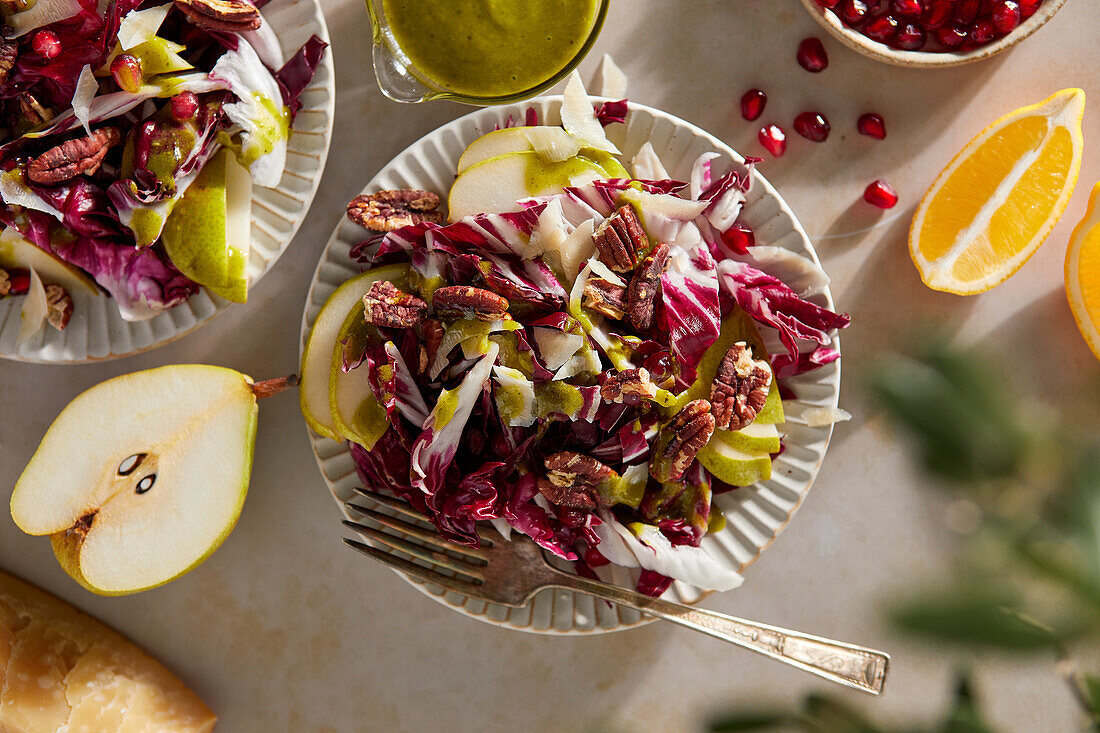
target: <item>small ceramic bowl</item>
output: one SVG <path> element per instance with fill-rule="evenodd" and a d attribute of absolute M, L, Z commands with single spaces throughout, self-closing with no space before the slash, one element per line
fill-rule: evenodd
<path fill-rule="evenodd" d="M 1065 4 L 1066 0 L 1046 0 L 1036 13 L 1021 23 L 1019 27 L 1004 37 L 993 42 L 966 52 L 907 51 L 896 49 L 871 39 L 856 30 L 845 25 L 836 14 L 824 8 L 814 0 L 801 0 L 808 12 L 835 37 L 850 48 L 873 59 L 895 65 L 916 68 L 941 68 L 960 65 L 991 57 L 1015 45 L 1026 38 L 1047 22 Z"/>

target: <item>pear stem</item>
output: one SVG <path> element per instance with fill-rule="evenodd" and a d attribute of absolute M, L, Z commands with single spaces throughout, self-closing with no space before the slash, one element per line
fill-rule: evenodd
<path fill-rule="evenodd" d="M 295 373 L 288 376 L 257 382 L 251 385 L 251 389 L 257 400 L 273 396 L 290 388 L 295 387 L 299 384 L 299 378 Z"/>

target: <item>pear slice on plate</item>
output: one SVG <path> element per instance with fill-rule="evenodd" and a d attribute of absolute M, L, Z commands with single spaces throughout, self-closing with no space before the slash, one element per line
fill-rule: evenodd
<path fill-rule="evenodd" d="M 365 309 L 361 298 L 352 308 L 341 327 L 334 345 L 329 375 L 329 400 L 330 412 L 337 431 L 345 438 L 359 444 L 369 451 L 388 429 L 390 424 L 385 410 L 376 398 L 366 374 L 366 366 L 362 365 L 356 370 L 345 372 L 343 368 L 345 345 L 353 342 L 364 343 L 373 327 L 364 321 Z"/>
<path fill-rule="evenodd" d="M 13 228 L 6 228 L 0 234 L 0 267 L 7 270 L 19 268 L 36 271 L 45 284 L 56 284 L 62 286 L 72 295 L 79 293 L 96 296 L 102 293 L 96 284 L 87 274 L 27 240 Z"/>
<path fill-rule="evenodd" d="M 499 155 L 474 164 L 457 177 L 448 195 L 448 215 L 451 221 L 482 213 L 499 213 L 517 210 L 516 202 L 529 197 L 559 193 L 567 186 L 583 184 L 611 177 L 606 170 L 593 160 L 581 154 L 557 163 L 545 161 L 534 149 Z"/>
<path fill-rule="evenodd" d="M 390 265 L 366 271 L 347 281 L 333 292 L 318 314 L 307 338 L 303 353 L 300 373 L 301 379 L 299 394 L 301 412 L 308 425 L 316 432 L 333 440 L 342 441 L 346 439 L 335 423 L 330 405 L 330 380 L 333 356 L 339 334 L 349 313 L 376 281 L 387 280 L 396 284 L 406 282 L 408 274 L 408 265 Z"/>
<path fill-rule="evenodd" d="M 729 445 L 722 440 L 712 440 L 698 452 L 697 458 L 708 471 L 721 481 L 732 486 L 748 486 L 760 481 L 767 480 L 771 477 L 772 461 L 769 454 L 740 450 Z"/>
<path fill-rule="evenodd" d="M 257 420 L 257 396 L 263 396 L 271 382 L 254 385 L 249 377 L 230 369 L 203 365 L 174 365 L 120 376 L 90 388 L 71 402 L 55 420 L 17 482 L 11 498 L 11 515 L 18 527 L 31 535 L 49 535 L 58 561 L 70 576 L 92 591 L 103 595 L 122 595 L 162 585 L 195 567 L 213 552 L 230 533 L 242 509 L 249 482 Z"/>
<path fill-rule="evenodd" d="M 713 432 L 712 440 L 718 440 L 735 449 L 747 452 L 774 454 L 780 450 L 780 434 L 775 424 L 755 421 L 747 426 L 737 431 L 718 429 Z"/>

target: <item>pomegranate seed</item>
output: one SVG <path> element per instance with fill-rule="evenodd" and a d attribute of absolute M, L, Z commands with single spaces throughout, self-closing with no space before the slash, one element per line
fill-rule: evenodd
<path fill-rule="evenodd" d="M 978 45 L 987 43 L 993 39 L 995 35 L 995 29 L 992 23 L 986 20 L 981 20 L 974 24 L 971 29 L 969 35 L 970 42 Z"/>
<path fill-rule="evenodd" d="M 825 69 L 828 65 L 828 56 L 821 40 L 815 37 L 810 37 L 801 41 L 799 45 L 796 58 L 801 67 L 812 73 L 816 73 Z"/>
<path fill-rule="evenodd" d="M 944 26 L 936 29 L 936 37 L 938 42 L 947 50 L 953 50 L 961 47 L 968 37 L 968 32 L 965 27 L 956 25 Z"/>
<path fill-rule="evenodd" d="M 1038 9 L 1042 2 L 1042 0 L 1020 0 L 1019 4 L 1022 18 L 1027 18 L 1034 14 Z"/>
<path fill-rule="evenodd" d="M 955 5 L 954 18 L 960 24 L 968 25 L 974 22 L 978 15 L 980 8 L 980 0 L 958 0 Z"/>
<path fill-rule="evenodd" d="M 880 179 L 875 181 L 867 186 L 864 193 L 864 199 L 869 203 L 880 208 L 887 209 L 894 207 L 898 201 L 898 195 L 895 189 L 885 181 Z"/>
<path fill-rule="evenodd" d="M 610 561 L 601 554 L 596 546 L 592 546 L 587 549 L 584 555 L 584 562 L 590 567 L 598 567 L 609 564 Z"/>
<path fill-rule="evenodd" d="M 10 286 L 9 295 L 14 296 L 26 295 L 29 290 L 30 275 L 29 271 L 25 269 L 13 269 L 8 271 Z"/>
<path fill-rule="evenodd" d="M 892 43 L 898 27 L 898 23 L 897 19 L 889 15 L 884 15 L 873 19 L 867 23 L 863 30 L 864 34 L 871 39 L 881 43 L 888 44 Z"/>
<path fill-rule="evenodd" d="M 845 0 L 840 6 L 839 14 L 843 21 L 850 26 L 856 27 L 863 22 L 868 14 L 869 10 L 867 2 L 863 0 Z"/>
<path fill-rule="evenodd" d="M 893 0 L 892 4 L 894 12 L 903 16 L 918 17 L 924 13 L 924 7 L 920 0 Z"/>
<path fill-rule="evenodd" d="M 953 2 L 950 0 L 937 0 L 927 11 L 923 20 L 924 27 L 929 30 L 933 30 L 942 26 L 950 19 L 953 9 Z"/>
<path fill-rule="evenodd" d="M 32 43 L 32 47 L 35 53 L 48 60 L 56 58 L 62 52 L 62 46 L 59 37 L 52 31 L 44 30 L 38 32 L 33 36 Z"/>
<path fill-rule="evenodd" d="M 839 1 L 840 0 L 815 0 L 819 5 L 825 8 L 830 9 L 835 8 Z"/>
<path fill-rule="evenodd" d="M 199 104 L 197 96 L 192 91 L 184 91 L 172 98 L 171 103 L 171 113 L 174 119 L 181 123 L 194 117 L 197 112 Z"/>
<path fill-rule="evenodd" d="M 776 124 L 770 124 L 765 126 L 759 131 L 758 136 L 759 141 L 773 157 L 779 158 L 786 152 L 786 136 L 784 131 Z"/>
<path fill-rule="evenodd" d="M 926 32 L 918 25 L 914 23 L 907 23 L 900 28 L 894 40 L 895 47 L 907 51 L 917 51 L 924 47 L 927 40 Z"/>
<path fill-rule="evenodd" d="M 886 138 L 886 130 L 884 120 L 881 115 L 874 113 L 866 113 L 859 117 L 857 123 L 857 129 L 861 134 L 881 140 Z"/>
<path fill-rule="evenodd" d="M 745 120 L 752 121 L 758 119 L 764 110 L 767 102 L 767 95 L 760 89 L 753 88 L 747 91 L 741 98 L 741 105 L 742 115 Z"/>
<path fill-rule="evenodd" d="M 890 0 L 865 0 L 868 7 L 868 16 L 873 17 L 887 12 L 890 5 Z"/>
<path fill-rule="evenodd" d="M 143 81 L 143 74 L 141 60 L 130 54 L 123 53 L 116 57 L 111 65 L 110 70 L 115 81 L 122 90 L 132 93 L 137 93 L 141 88 Z"/>
<path fill-rule="evenodd" d="M 1021 16 L 1020 7 L 1018 3 L 1012 0 L 1001 0 L 994 6 L 991 17 L 993 24 L 998 32 L 1002 34 L 1007 34 L 1014 30 L 1019 24 Z"/>
<path fill-rule="evenodd" d="M 745 224 L 735 223 L 731 228 L 721 234 L 722 241 L 727 245 L 735 252 L 739 254 L 747 254 L 749 248 L 755 245 L 755 235 L 753 230 Z"/>
<path fill-rule="evenodd" d="M 828 138 L 831 128 L 827 119 L 820 113 L 807 111 L 800 114 L 794 119 L 794 128 L 800 135 L 814 142 L 823 142 Z"/>

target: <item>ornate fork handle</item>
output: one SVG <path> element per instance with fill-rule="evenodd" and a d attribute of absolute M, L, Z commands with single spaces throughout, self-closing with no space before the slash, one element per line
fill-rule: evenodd
<path fill-rule="evenodd" d="M 751 621 L 662 599 L 649 597 L 632 591 L 555 570 L 554 586 L 580 591 L 701 632 L 772 658 L 837 683 L 875 695 L 882 693 L 890 657 L 883 652 Z"/>

